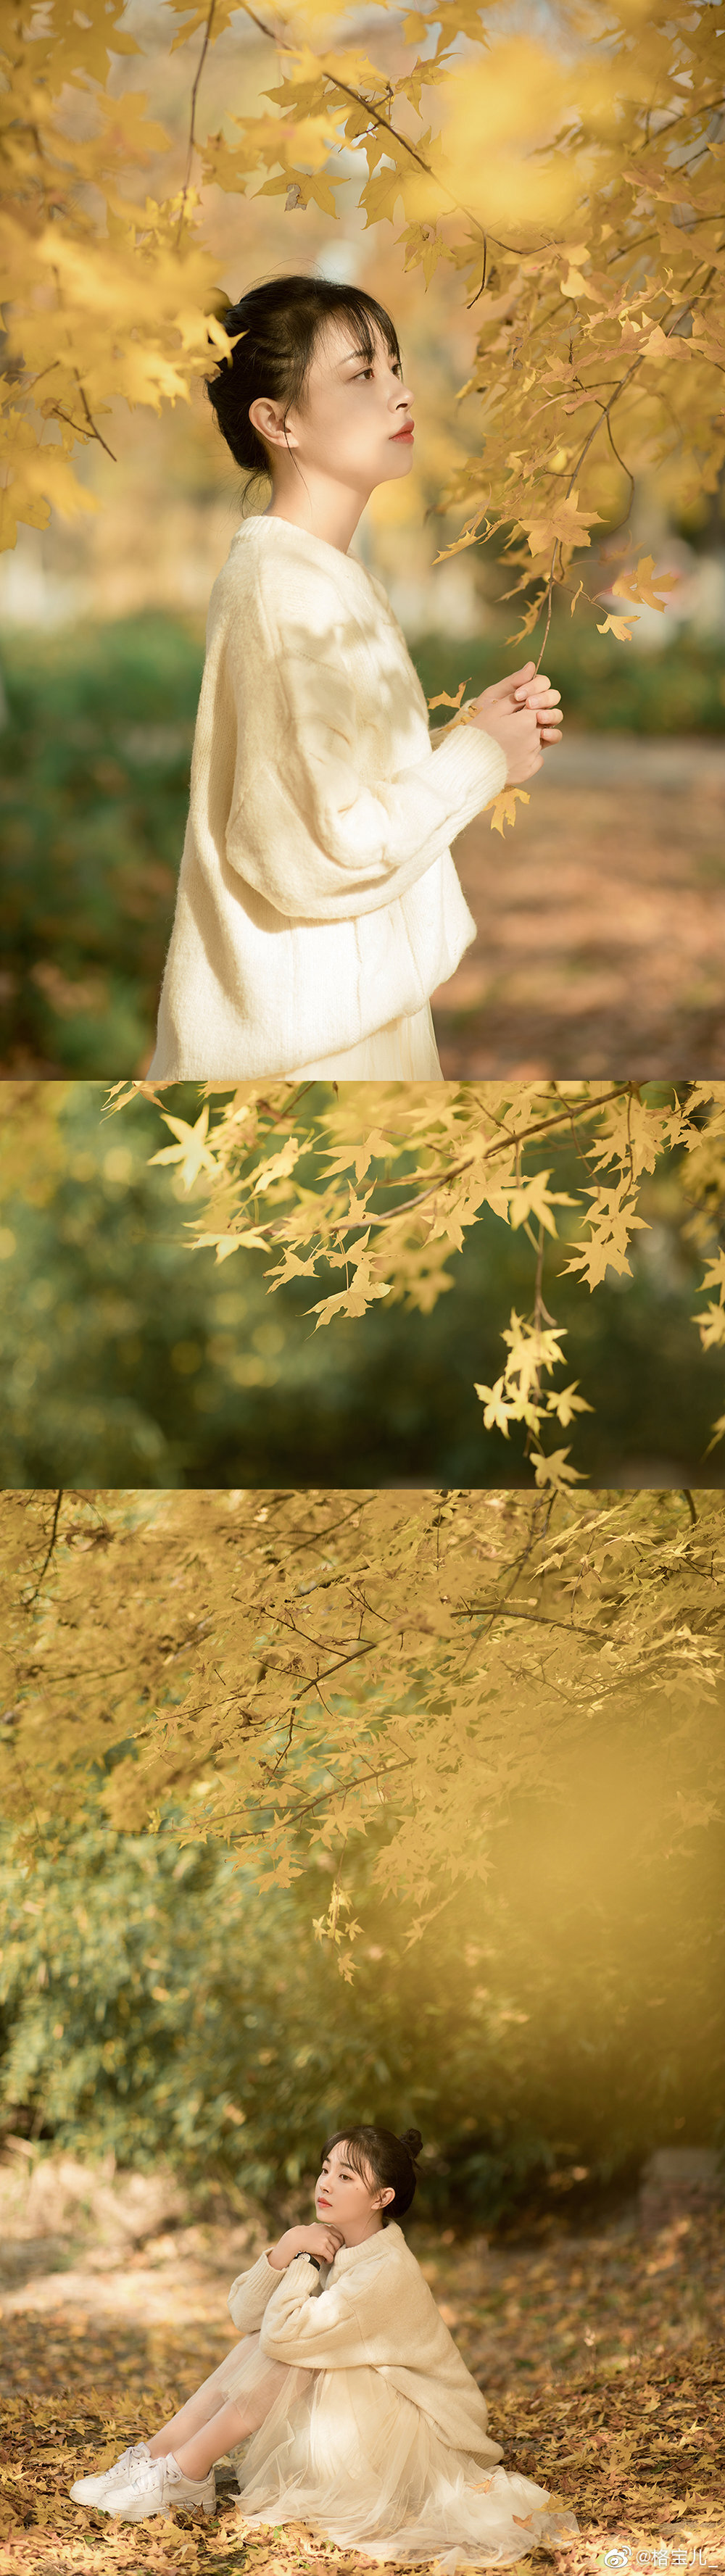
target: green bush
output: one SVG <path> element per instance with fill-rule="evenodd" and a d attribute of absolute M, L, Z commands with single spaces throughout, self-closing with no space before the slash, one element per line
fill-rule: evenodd
<path fill-rule="evenodd" d="M 0 984 L 0 1053 L 6 1072 L 24 1068 L 28 1059 L 41 1072 L 81 1075 L 133 1073 L 153 1037 L 159 986 L 170 929 L 188 805 L 190 761 L 205 645 L 182 622 L 155 614 L 45 638 L 18 634 L 5 641 L 3 660 L 9 719 L 0 736 L 0 787 L 5 855 L 3 974 Z"/>
<path fill-rule="evenodd" d="M 111 1077 L 139 1073 L 150 1052 L 186 824 L 193 733 L 204 658 L 204 636 L 197 623 L 157 613 L 45 635 L 17 631 L 5 638 L 2 660 L 9 720 L 0 734 L 0 791 L 5 859 L 3 968 L 0 977 L 0 1062 L 4 1071 Z M 545 668 L 562 693 L 568 726 L 616 726 L 652 733 L 721 731 L 725 722 L 725 648 L 684 637 L 657 654 L 640 654 L 558 617 L 547 643 Z M 422 637 L 412 652 L 427 698 L 464 680 L 469 695 L 524 661 L 528 646 L 507 646 L 504 620 L 496 638 Z"/>
<path fill-rule="evenodd" d="M 158 1835 L 110 1830 L 93 1796 L 28 1873 L 9 1828 L 0 1829 L 0 2125 L 91 2158 L 113 2149 L 118 2163 L 150 2169 L 160 2156 L 194 2184 L 235 2183 L 280 2212 L 286 2192 L 313 2180 L 323 2137 L 346 2121 L 421 2126 L 425 2143 L 417 2208 L 422 2216 L 458 2210 L 496 2220 L 571 2158 L 599 2182 L 634 2171 L 654 2144 L 725 2139 L 721 2020 L 724 1926 L 715 1901 L 723 1831 L 713 1827 L 698 1855 L 643 1863 L 636 1842 L 643 1801 L 656 1798 L 657 1746 L 617 1745 L 609 1716 L 604 1761 L 628 1760 L 628 1787 L 609 1882 L 593 1867 L 597 1822 L 573 1759 L 570 1807 L 512 1799 L 506 1833 L 498 1833 L 491 1879 L 458 1894 L 417 1946 L 406 1949 L 407 1919 L 371 1886 L 374 1831 L 346 1862 L 345 1875 L 361 1930 L 352 1988 L 311 1933 L 312 1917 L 326 1908 L 330 1861 L 299 1847 L 300 1874 L 289 1888 L 263 1892 L 235 1851 L 180 1841 L 184 1814 L 165 1809 Z"/>

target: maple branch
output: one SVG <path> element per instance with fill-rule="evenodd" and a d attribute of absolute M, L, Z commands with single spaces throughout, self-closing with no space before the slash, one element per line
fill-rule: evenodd
<path fill-rule="evenodd" d="M 560 542 L 557 538 L 554 544 L 548 581 L 547 590 L 544 595 L 547 599 L 547 613 L 544 633 L 538 659 L 534 668 L 538 674 L 546 645 L 551 619 L 553 603 L 553 592 L 557 551 Z"/>
<path fill-rule="evenodd" d="M 329 82 L 365 112 L 370 122 L 374 123 L 407 151 L 420 168 L 448 198 L 451 207 L 464 214 L 485 243 L 485 233 L 478 218 L 456 198 L 412 144 L 359 92 L 334 73 L 326 69 L 324 62 L 317 56 L 321 78 Z M 285 42 L 259 17 L 251 5 L 251 0 L 240 0 L 246 13 L 279 52 L 299 56 L 300 47 Z"/>
<path fill-rule="evenodd" d="M 23 1605 L 27 1610 L 32 1606 L 37 1598 L 55 1549 L 59 1518 L 64 1492 L 63 1488 L 56 1490 L 51 1536 L 43 1566 L 34 1591 L 29 1598 Z"/>
<path fill-rule="evenodd" d="M 291 1746 L 293 1734 L 295 1717 L 298 1703 L 294 1702 L 289 1716 L 288 1731 L 286 1739 L 274 1764 L 270 1766 L 263 1764 L 261 1766 L 268 1781 L 273 1779 Z"/>
<path fill-rule="evenodd" d="M 344 1784 L 345 1794 L 349 1794 L 350 1790 L 357 1790 L 371 1781 L 376 1783 L 380 1778 L 384 1779 L 401 1769 L 411 1770 L 412 1762 L 412 1753 L 398 1761 L 377 1766 L 375 1770 L 364 1773 Z M 294 1809 L 288 1807 L 285 1821 L 294 1826 L 321 1803 L 327 1801 L 337 1793 L 334 1784 L 317 1792 Z M 251 1826 L 248 1831 L 239 1833 L 239 1840 L 255 1841 L 264 1830 L 263 1826 Z M 245 1815 L 249 1812 L 248 1805 L 240 1809 L 234 1809 L 225 1814 L 225 1821 L 236 1824 L 238 1815 Z M 264 1794 L 260 1792 L 260 1804 Z"/>
<path fill-rule="evenodd" d="M 337 1671 L 358 1660 L 369 1652 L 374 1651 L 379 1641 L 373 1638 L 344 1655 L 338 1657 L 335 1662 L 324 1670 L 318 1678 L 325 1682 Z M 299 1692 L 295 1703 L 296 1707 L 310 1690 L 315 1691 L 318 1686 L 317 1678 L 315 1681 L 306 1681 Z"/>
<path fill-rule="evenodd" d="M 485 288 L 487 273 L 487 263 L 488 245 L 486 236 L 484 232 L 483 241 L 483 269 L 481 283 L 476 295 L 470 301 L 466 309 L 471 310 L 476 301 L 478 301 Z"/>
<path fill-rule="evenodd" d="M 628 517 L 634 495 L 635 485 L 634 475 L 618 452 L 611 428 L 611 419 L 607 414 L 607 432 L 612 450 L 621 469 L 628 477 L 630 488 L 626 510 L 617 526 L 621 527 L 624 517 Z M 618 531 L 616 529 L 607 531 L 610 536 Z"/>
<path fill-rule="evenodd" d="M 72 370 L 75 375 L 86 416 L 94 435 L 115 463 L 117 460 L 108 446 L 102 435 L 93 421 L 83 385 L 76 369 Z"/>
<path fill-rule="evenodd" d="M 381 1228 L 396 1222 L 403 1215 L 416 1211 L 428 1199 L 473 1168 L 477 1162 L 485 1162 L 512 1142 L 512 1137 L 502 1121 L 504 1132 L 489 1142 L 481 1156 L 467 1154 L 451 1164 L 433 1180 L 407 1200 L 388 1210 L 365 1209 L 365 1226 Z M 523 1146 L 540 1134 L 548 1135 L 552 1129 L 571 1120 L 571 1106 L 567 1104 L 539 1121 L 532 1121 L 516 1141 Z M 627 1080 L 614 1085 L 598 1099 L 576 1104 L 578 1117 L 595 1116 L 606 1106 L 640 1087 Z M 273 1218 L 254 1228 L 255 1232 L 266 1239 L 271 1247 L 284 1231 L 284 1220 Z M 324 1252 L 325 1246 L 320 1237 L 320 1250 Z M 336 1266 L 344 1266 L 342 1257 Z M 245 1226 L 248 1211 L 244 1210 Z"/>
<path fill-rule="evenodd" d="M 452 1164 L 426 1188 L 391 1210 L 370 1213 L 370 1223 L 377 1225 L 394 1222 L 400 1215 L 414 1210 L 438 1189 L 473 1167 L 477 1157 L 470 1155 L 457 1163 Z M 517 1142 L 523 1146 L 538 1134 L 548 1134 L 552 1128 L 569 1119 L 572 1112 L 568 1106 L 522 1130 Z M 626 1081 L 616 1085 L 597 1102 L 592 1101 L 578 1106 L 578 1115 L 592 1115 L 615 1099 L 627 1094 L 632 1086 Z M 480 1159 L 484 1161 L 513 1141 L 510 1132 L 504 1127 L 504 1134 L 495 1141 L 491 1141 Z"/>
<path fill-rule="evenodd" d="M 118 461 L 92 420 L 83 388 L 79 386 L 87 420 L 90 424 L 90 434 L 97 438 L 113 462 Z M 73 429 L 77 436 L 85 436 L 89 434 L 82 424 L 77 424 L 68 413 L 64 411 L 60 404 L 55 404 L 49 416 L 55 416 L 67 422 Z M 77 371 L 74 370 L 78 382 Z"/>
<path fill-rule="evenodd" d="M 99 441 L 114 462 L 117 461 L 93 420 L 78 370 L 74 367 L 72 371 L 78 385 L 81 398 L 92 435 Z M 57 266 L 53 262 L 52 271 L 55 281 L 59 310 L 63 312 L 63 295 Z M 53 367 L 61 362 L 55 359 L 48 368 L 41 370 L 40 375 L 52 371 Z M 53 407 L 60 417 L 69 417 L 60 411 L 58 406 Z M 35 138 L 40 152 L 40 146 L 36 133 Z M 41 376 L 37 376 L 32 382 L 38 382 Z M 47 210 L 47 192 L 43 189 L 46 196 L 46 212 Z M 78 435 L 85 434 L 79 430 Z M 75 423 L 69 423 L 75 428 Z"/>
<path fill-rule="evenodd" d="M 646 348 L 640 351 L 625 375 L 614 388 L 609 403 L 600 408 L 600 413 L 586 439 L 572 470 L 564 495 L 565 501 L 569 498 L 576 478 L 603 421 L 607 424 L 608 433 L 611 438 L 610 413 L 615 404 L 645 361 L 648 353 Z M 698 292 L 681 310 L 663 335 L 668 338 L 673 335 L 692 310 L 695 303 L 701 299 L 716 272 L 712 265 Z M 552 611 L 556 556 L 561 540 L 557 539 L 554 545 L 546 595 L 548 603 L 546 625 L 536 669 L 539 669 L 549 631 Z M 697 267 L 691 274 L 697 275 Z"/>
<path fill-rule="evenodd" d="M 293 1554 L 312 1545 L 323 1544 L 339 1529 L 346 1526 L 359 1510 L 364 1509 L 371 1497 L 362 1495 L 353 1505 L 351 1511 L 329 1525 L 322 1531 L 296 1541 L 289 1546 L 288 1553 Z"/>
<path fill-rule="evenodd" d="M 659 240 L 660 236 L 655 227 L 651 232 L 624 243 L 620 249 L 610 252 L 604 263 L 606 268 L 645 245 L 651 240 Z M 677 227 L 684 233 L 689 234 L 692 230 L 705 223 L 717 223 L 718 217 L 712 213 L 692 214 L 687 224 Z M 675 221 L 675 211 L 674 206 L 671 210 L 671 220 Z"/>
<path fill-rule="evenodd" d="M 571 1634 L 571 1623 L 567 1620 L 553 1618 L 548 1614 L 504 1601 L 499 1604 L 466 1604 L 459 1608 L 454 1607 L 451 1612 L 452 1618 L 483 1617 L 492 1622 L 499 1617 L 521 1620 L 526 1623 L 550 1627 L 567 1636 Z M 579 1643 L 611 1643 L 611 1631 L 590 1627 L 578 1627 L 575 1632 Z"/>
<path fill-rule="evenodd" d="M 178 248 L 183 222 L 195 141 L 195 113 L 198 88 L 207 50 L 210 42 L 212 24 L 217 0 L 210 0 L 209 10 L 200 57 L 191 93 L 191 113 L 186 170 L 182 189 L 175 248 Z"/>

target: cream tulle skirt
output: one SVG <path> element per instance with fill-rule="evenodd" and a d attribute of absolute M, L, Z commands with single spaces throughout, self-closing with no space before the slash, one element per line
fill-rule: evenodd
<path fill-rule="evenodd" d="M 296 1068 L 290 1079 L 327 1077 L 337 1080 L 397 1079 L 429 1081 L 443 1078 L 436 1042 L 430 1004 L 414 1015 L 396 1019 L 353 1047 Z"/>
<path fill-rule="evenodd" d="M 451 2449 L 412 2401 L 393 2390 L 380 2370 L 367 2366 L 324 2372 L 272 2363 L 261 2351 L 258 2333 L 243 2338 L 204 2384 L 205 2393 L 234 2401 L 250 2420 L 250 2436 L 231 2454 L 240 2486 L 239 2511 L 249 2528 L 300 2521 L 325 2538 L 373 2558 L 411 2564 L 435 2557 L 446 2576 L 462 2568 L 510 2565 L 544 2541 L 558 2546 L 579 2536 L 576 2519 L 569 2511 L 549 2512 L 549 2492 L 522 2475 Z"/>

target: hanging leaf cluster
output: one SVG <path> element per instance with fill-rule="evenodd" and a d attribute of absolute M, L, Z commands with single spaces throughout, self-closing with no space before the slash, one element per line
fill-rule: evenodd
<path fill-rule="evenodd" d="M 192 1243 L 224 1263 L 242 1248 L 267 1253 L 270 1294 L 291 1280 L 309 1277 L 315 1330 L 360 1315 L 386 1297 L 426 1314 L 454 1282 L 449 1264 L 485 1208 L 527 1239 L 532 1251 L 530 1310 L 511 1314 L 503 1336 L 506 1356 L 497 1381 L 475 1386 L 486 1424 L 507 1436 L 521 1424 L 538 1485 L 558 1487 L 581 1480 L 568 1444 L 550 1445 L 589 1405 L 577 1382 L 556 1383 L 565 1335 L 545 1301 L 546 1243 L 571 1246 L 564 1270 L 594 1292 L 609 1274 L 629 1277 L 631 1242 L 649 1224 L 641 1209 L 643 1186 L 665 1157 L 677 1163 L 680 1188 L 692 1208 L 684 1231 L 702 1265 L 701 1288 L 707 1302 L 694 1316 L 704 1348 L 725 1347 L 725 1254 L 719 1237 L 725 1210 L 725 1084 L 583 1081 L 462 1084 L 198 1085 L 203 1101 L 195 1121 L 161 1112 L 173 1139 L 151 1157 L 205 1204 L 186 1229 Z M 111 1087 L 108 1110 L 127 1108 L 138 1094 L 161 1100 L 167 1084 L 131 1082 Z M 577 1179 L 575 1190 L 558 1188 L 557 1163 L 575 1146 Z M 314 1287 L 332 1267 L 341 1285 L 315 1298 Z M 713 1425 L 713 1448 L 725 1434 L 725 1412 Z"/>

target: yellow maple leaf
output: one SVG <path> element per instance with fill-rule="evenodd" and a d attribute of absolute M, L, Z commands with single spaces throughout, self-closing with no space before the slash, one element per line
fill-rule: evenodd
<path fill-rule="evenodd" d="M 676 585 L 680 577 L 677 572 L 654 573 L 654 557 L 650 554 L 639 561 L 634 572 L 620 574 L 612 585 L 612 595 L 638 600 L 664 613 L 666 602 L 658 597 L 653 585 L 655 579 L 660 589 L 670 589 Z"/>
<path fill-rule="evenodd" d="M 207 1143 L 208 1117 L 208 1104 L 205 1104 L 194 1126 L 167 1113 L 163 1113 L 164 1121 L 178 1141 L 175 1145 L 160 1149 L 149 1161 L 153 1164 L 165 1165 L 177 1162 L 181 1164 L 183 1185 L 188 1192 L 202 1169 L 213 1175 L 216 1168 L 214 1157 Z"/>
<path fill-rule="evenodd" d="M 532 1459 L 537 1487 L 549 1486 L 563 1488 L 577 1481 L 587 1481 L 581 1473 L 566 1463 L 570 1454 L 568 1448 L 553 1452 L 548 1455 L 533 1453 Z"/>
<path fill-rule="evenodd" d="M 553 496 L 546 514 L 531 521 L 527 527 L 528 544 L 532 555 L 548 549 L 556 541 L 561 544 L 583 546 L 589 544 L 589 528 L 602 515 L 594 509 L 580 507 L 577 488 L 568 496 L 557 499 Z"/>
<path fill-rule="evenodd" d="M 384 167 L 369 179 L 360 196 L 360 205 L 365 209 L 367 229 L 384 217 L 393 218 L 396 203 L 403 190 L 404 178 L 408 175 L 399 168 Z"/>
<path fill-rule="evenodd" d="M 491 828 L 497 830 L 503 837 L 504 825 L 507 821 L 512 827 L 516 818 L 516 800 L 526 803 L 530 800 L 529 792 L 519 787 L 504 789 L 495 800 L 491 815 Z"/>
<path fill-rule="evenodd" d="M 603 623 L 597 622 L 597 631 L 603 634 L 612 632 L 619 641 L 632 642 L 632 635 L 631 630 L 634 623 L 639 621 L 636 614 L 628 615 L 618 615 L 608 614 Z"/>

